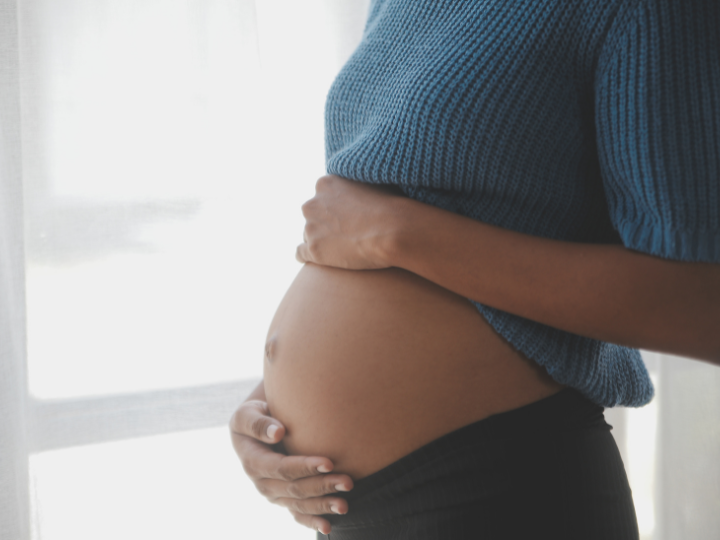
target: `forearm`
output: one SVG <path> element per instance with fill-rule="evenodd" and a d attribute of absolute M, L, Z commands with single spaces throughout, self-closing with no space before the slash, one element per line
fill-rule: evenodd
<path fill-rule="evenodd" d="M 408 199 L 398 199 L 394 233 L 382 250 L 389 265 L 404 268 L 459 294 L 485 304 L 570 332 L 613 343 L 685 356 L 720 364 L 720 265 L 671 261 L 636 253 L 621 246 L 588 244 L 550 240 L 498 228 Z"/>

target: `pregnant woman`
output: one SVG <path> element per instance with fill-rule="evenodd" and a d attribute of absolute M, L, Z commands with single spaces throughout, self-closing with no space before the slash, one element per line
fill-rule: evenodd
<path fill-rule="evenodd" d="M 277 310 L 268 333 L 262 382 L 231 419 L 234 446 L 248 474 L 268 500 L 288 507 L 298 521 L 335 540 L 480 538 L 489 540 L 531 538 L 621 540 L 638 538 L 632 498 L 619 453 L 602 414 L 603 407 L 644 405 L 654 392 L 636 346 L 720 364 L 720 63 L 720 3 L 714 0 L 515 1 L 377 0 L 372 3 L 363 40 L 330 89 L 326 111 L 327 175 L 318 181 L 315 196 L 303 206 L 307 227 L 296 257 L 305 263 Z"/>

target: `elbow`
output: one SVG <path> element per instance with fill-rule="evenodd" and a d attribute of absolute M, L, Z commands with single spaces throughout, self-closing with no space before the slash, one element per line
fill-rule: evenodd
<path fill-rule="evenodd" d="M 708 360 L 711 363 L 719 367 L 720 367 L 720 342 L 714 345 L 713 351 Z"/>
<path fill-rule="evenodd" d="M 695 346 L 689 352 L 689 354 L 678 351 L 677 354 L 712 364 L 716 366 L 720 367 L 720 342 L 716 337 L 711 340 L 704 342 L 698 340 L 695 342 Z"/>
<path fill-rule="evenodd" d="M 646 348 L 658 352 L 706 362 L 720 367 L 720 333 L 719 329 L 702 328 L 698 325 L 686 325 L 676 324 L 669 327 L 665 326 L 664 332 L 654 333 L 654 346 L 648 347 L 639 346 L 639 348 Z"/>

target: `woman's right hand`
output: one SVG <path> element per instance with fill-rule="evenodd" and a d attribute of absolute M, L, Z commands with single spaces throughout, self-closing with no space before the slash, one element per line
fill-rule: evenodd
<path fill-rule="evenodd" d="M 321 514 L 345 514 L 348 510 L 348 502 L 337 496 L 327 495 L 350 490 L 354 485 L 349 475 L 331 474 L 333 463 L 325 457 L 289 456 L 277 452 L 270 446 L 281 442 L 285 432 L 284 425 L 270 416 L 267 403 L 259 399 L 250 399 L 239 406 L 231 418 L 229 426 L 231 431 L 232 443 L 246 473 L 254 483 L 259 492 L 271 502 L 288 508 L 297 522 L 325 534 L 330 534 L 331 526 L 327 520 L 320 517 Z"/>

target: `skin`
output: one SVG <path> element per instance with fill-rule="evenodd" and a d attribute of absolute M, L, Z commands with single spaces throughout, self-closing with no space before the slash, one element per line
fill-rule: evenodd
<path fill-rule="evenodd" d="M 522 356 L 487 323 L 469 301 L 410 272 L 396 268 L 367 271 L 346 270 L 308 263 L 301 269 L 281 300 L 268 330 L 263 367 L 263 385 L 270 414 L 286 427 L 283 445 L 289 455 L 321 455 L 332 460 L 335 472 L 346 473 L 356 481 L 369 476 L 437 438 L 487 417 L 533 403 L 563 389 L 540 365 Z"/>
<path fill-rule="evenodd" d="M 301 207 L 306 220 L 304 242 L 297 248 L 296 257 L 299 261 L 348 269 L 374 269 L 398 267 L 415 273 L 464 297 L 573 333 L 618 344 L 687 357 L 720 365 L 720 264 L 673 261 L 647 255 L 619 246 L 557 241 L 509 231 L 392 194 L 385 189 L 329 175 L 317 180 L 316 195 Z M 316 471 L 319 464 L 332 471 L 332 463 L 325 458 L 278 455 L 270 445 L 282 441 L 285 426 L 268 415 L 262 382 L 233 416 L 230 424 L 234 447 L 247 473 L 269 501 L 288 507 L 298 522 L 328 535 L 331 525 L 318 515 L 333 512 L 346 513 L 348 504 L 338 495 L 337 485 L 350 489 L 353 481 L 347 476 Z M 270 425 L 278 429 L 269 436 Z"/>
<path fill-rule="evenodd" d="M 348 475 L 332 473 L 334 465 L 328 458 L 316 456 L 288 456 L 278 452 L 279 448 L 270 445 L 281 443 L 286 428 L 269 414 L 262 381 L 235 412 L 229 421 L 232 443 L 246 473 L 252 480 L 259 492 L 271 502 L 287 508 L 298 523 L 326 534 L 331 530 L 330 523 L 318 515 L 331 513 L 344 514 L 348 511 L 348 503 L 341 497 L 327 495 L 350 491 L 354 483 Z"/>

